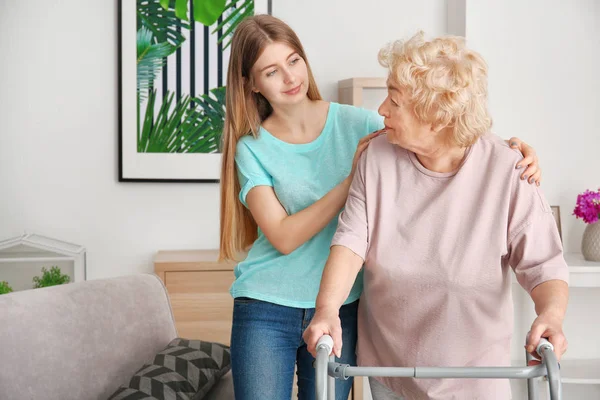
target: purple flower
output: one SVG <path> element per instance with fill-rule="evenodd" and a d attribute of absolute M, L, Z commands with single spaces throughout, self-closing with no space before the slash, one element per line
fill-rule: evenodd
<path fill-rule="evenodd" d="M 585 223 L 590 224 L 597 222 L 600 218 L 600 188 L 597 192 L 593 192 L 587 189 L 584 193 L 578 195 L 577 199 L 577 203 L 573 213 L 577 218 L 583 219 Z"/>

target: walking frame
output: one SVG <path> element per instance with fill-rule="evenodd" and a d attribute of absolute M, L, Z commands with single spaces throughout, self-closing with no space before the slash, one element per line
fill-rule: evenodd
<path fill-rule="evenodd" d="M 355 367 L 335 362 L 335 357 L 332 353 L 333 343 L 331 336 L 325 335 L 319 339 L 316 348 L 317 354 L 315 364 L 316 382 L 316 400 L 335 400 L 335 379 L 346 380 L 350 377 L 366 376 L 371 377 L 400 377 L 423 378 L 473 378 L 496 379 L 527 379 L 529 400 L 538 400 L 538 388 L 536 384 L 537 378 L 547 377 L 549 386 L 550 400 L 562 400 L 562 387 L 560 375 L 560 367 L 555 354 L 553 345 L 545 339 L 541 339 L 536 349 L 541 359 L 541 364 L 534 366 L 512 367 Z M 526 353 L 527 362 L 534 359 L 530 354 Z"/>

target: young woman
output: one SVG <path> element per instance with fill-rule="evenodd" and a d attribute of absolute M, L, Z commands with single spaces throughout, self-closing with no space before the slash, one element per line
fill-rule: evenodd
<path fill-rule="evenodd" d="M 291 397 L 294 371 L 297 367 L 299 399 L 314 399 L 314 378 L 313 359 L 301 336 L 312 319 L 321 277 L 337 225 L 337 217 L 345 203 L 358 159 L 371 140 L 381 133 L 382 119 L 376 112 L 322 100 L 302 46 L 295 32 L 282 21 L 271 16 L 259 15 L 247 19 L 238 26 L 233 38 L 227 79 L 226 118 L 223 136 L 223 162 L 221 180 L 221 227 L 220 250 L 222 259 L 234 259 L 251 246 L 247 256 L 235 268 L 235 281 L 231 288 L 234 304 L 231 344 L 232 369 L 236 399 L 287 399 Z M 360 274 L 339 313 L 343 334 L 342 363 L 355 364 L 357 302 L 362 290 L 362 278 Z M 510 143 L 523 151 L 526 156 L 516 167 L 527 167 L 521 178 L 539 184 L 540 175 L 534 150 L 514 137 Z M 347 399 L 352 384 L 351 380 L 336 382 L 337 399 Z"/>

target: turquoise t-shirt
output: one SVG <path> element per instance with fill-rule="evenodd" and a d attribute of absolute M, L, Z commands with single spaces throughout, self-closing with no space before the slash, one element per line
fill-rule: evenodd
<path fill-rule="evenodd" d="M 278 199 L 289 215 L 295 214 L 316 202 L 346 178 L 351 170 L 352 162 L 359 140 L 366 135 L 383 127 L 383 120 L 375 111 L 330 102 L 327 118 L 321 134 L 312 142 L 304 144 L 292 144 L 281 141 L 261 127 L 258 137 L 244 136 L 238 143 L 235 157 L 241 188 L 239 199 L 246 206 L 246 196 L 252 187 L 265 185 L 273 187 Z M 240 262 L 234 269 L 236 278 L 230 290 L 233 297 L 248 297 L 290 307 L 314 308 L 324 266 L 327 260 L 332 239 L 337 227 L 337 215 L 325 228 L 290 254 L 285 255 L 276 250 L 259 229 L 257 238 L 244 261 Z M 359 299 L 362 289 L 362 272 L 351 291 L 346 303 Z"/>

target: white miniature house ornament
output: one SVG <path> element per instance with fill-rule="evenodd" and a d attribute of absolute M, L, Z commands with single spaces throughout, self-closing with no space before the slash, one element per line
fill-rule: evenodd
<path fill-rule="evenodd" d="M 33 277 L 42 276 L 42 267 L 49 271 L 53 267 L 59 267 L 61 274 L 69 276 L 69 282 L 78 282 L 86 280 L 86 251 L 83 246 L 36 234 L 27 233 L 21 236 L 0 241 L 0 283 L 4 282 L 14 291 L 25 290 L 34 288 Z"/>

